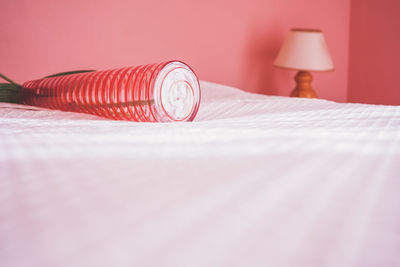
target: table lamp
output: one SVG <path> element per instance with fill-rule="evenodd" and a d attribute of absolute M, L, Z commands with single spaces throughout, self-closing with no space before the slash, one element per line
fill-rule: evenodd
<path fill-rule="evenodd" d="M 309 29 L 291 29 L 290 34 L 283 44 L 277 57 L 274 63 L 274 66 L 292 70 L 298 70 L 298 71 L 295 77 L 296 84 L 296 88 L 291 92 L 290 96 L 295 97 L 299 97 L 316 98 L 317 96 L 316 92 L 312 89 L 311 85 L 312 77 L 309 71 L 331 71 L 335 69 L 327 47 L 324 36 L 321 30 Z"/>

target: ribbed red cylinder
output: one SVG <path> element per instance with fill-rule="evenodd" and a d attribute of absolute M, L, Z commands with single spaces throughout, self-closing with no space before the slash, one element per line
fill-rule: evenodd
<path fill-rule="evenodd" d="M 193 71 L 184 63 L 177 61 L 170 61 L 161 63 L 101 71 L 80 73 L 36 80 L 25 82 L 21 91 L 20 100 L 25 104 L 66 111 L 88 113 L 116 120 L 129 120 L 145 122 L 172 121 L 192 121 L 198 110 L 200 99 L 200 88 L 198 80 Z M 171 92 L 178 95 L 169 102 L 173 105 L 168 109 L 164 108 L 171 97 L 165 95 L 169 88 L 165 86 L 173 87 Z M 181 95 L 185 95 L 186 102 L 182 102 Z M 180 112 L 178 116 L 174 116 L 175 111 Z M 158 76 L 163 69 L 163 77 Z M 184 109 L 178 105 L 184 105 Z M 183 71 L 184 75 L 178 74 Z M 164 69 L 169 66 L 167 70 Z"/>

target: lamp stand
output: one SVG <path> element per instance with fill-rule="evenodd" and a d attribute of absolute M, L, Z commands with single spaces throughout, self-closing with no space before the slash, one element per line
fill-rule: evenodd
<path fill-rule="evenodd" d="M 293 97 L 313 98 L 317 98 L 317 94 L 316 93 L 312 88 L 311 86 L 312 76 L 309 71 L 298 71 L 298 72 L 295 77 L 296 84 L 296 88 L 291 92 L 290 96 Z"/>

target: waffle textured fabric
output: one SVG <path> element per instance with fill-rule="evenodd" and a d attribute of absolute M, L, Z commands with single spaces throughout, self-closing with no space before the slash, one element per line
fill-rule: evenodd
<path fill-rule="evenodd" d="M 202 81 L 202 103 L 194 123 L 140 123 L 107 120 L 93 116 L 11 104 L 0 104 L 0 266 L 83 267 L 176 266 L 220 267 L 253 266 L 296 267 L 337 266 L 400 266 L 400 107 L 337 103 L 329 101 L 266 96 L 246 93 L 237 89 Z"/>

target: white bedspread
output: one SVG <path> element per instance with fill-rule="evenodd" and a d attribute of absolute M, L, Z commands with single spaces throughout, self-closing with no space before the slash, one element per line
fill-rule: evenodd
<path fill-rule="evenodd" d="M 152 124 L 105 120 L 94 116 L 0 103 L 0 267 L 27 266 L 83 266 L 122 266 L 202 266 L 275 266 L 301 267 L 324 266 L 400 266 L 400 107 L 334 103 L 328 101 L 264 96 L 246 93 L 233 88 L 202 82 L 203 100 L 195 123 Z"/>

